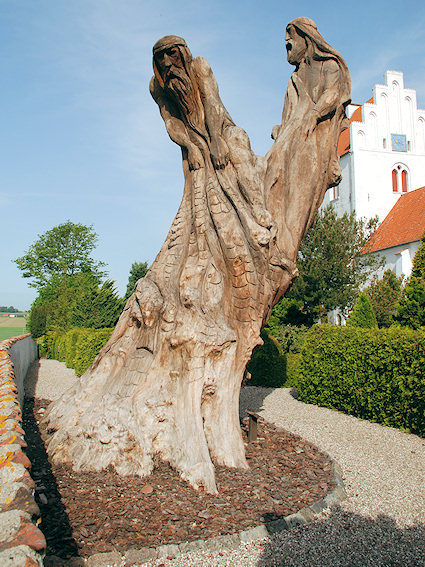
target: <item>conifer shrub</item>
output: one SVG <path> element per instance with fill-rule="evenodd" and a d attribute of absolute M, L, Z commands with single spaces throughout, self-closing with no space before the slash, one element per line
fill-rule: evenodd
<path fill-rule="evenodd" d="M 307 333 L 301 355 L 302 359 L 300 372 L 296 384 L 301 401 L 327 407 L 388 426 L 400 428 L 425 437 L 425 332 L 394 327 L 387 329 L 344 328 L 321 325 L 312 328 Z"/>
<path fill-rule="evenodd" d="M 247 366 L 247 370 L 251 375 L 251 379 L 247 384 L 253 386 L 276 387 L 282 387 L 286 381 L 286 359 L 282 347 L 276 339 L 263 330 L 261 334 L 264 344 L 255 348 L 253 352 L 252 357 Z"/>
<path fill-rule="evenodd" d="M 105 329 L 82 329 L 76 343 L 74 362 L 73 361 L 75 371 L 77 376 L 81 376 L 90 366 L 101 349 L 106 343 L 112 334 L 113 328 L 107 328 Z"/>
<path fill-rule="evenodd" d="M 377 328 L 378 326 L 376 316 L 373 310 L 371 302 L 367 294 L 363 292 L 359 294 L 359 295 L 355 305 L 348 317 L 347 322 L 347 327 L 372 328 Z"/>

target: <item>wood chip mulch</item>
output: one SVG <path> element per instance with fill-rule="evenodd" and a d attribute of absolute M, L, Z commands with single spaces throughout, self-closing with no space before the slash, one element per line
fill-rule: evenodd
<path fill-rule="evenodd" d="M 95 553 L 117 550 L 121 552 L 146 546 L 152 547 L 234 533 L 295 512 L 326 495 L 334 486 L 329 458 L 312 445 L 298 437 L 260 420 L 258 424 L 258 441 L 246 445 L 246 456 L 251 469 L 244 471 L 216 466 L 216 481 L 219 494 L 215 496 L 193 489 L 168 465 L 160 461 L 150 477 L 121 477 L 111 470 L 99 472 L 76 472 L 67 464 L 53 465 L 49 463 L 42 439 L 45 434 L 39 422 L 49 401 L 26 398 L 24 405 L 24 426 L 28 446 L 27 453 L 32 465 L 31 473 L 36 485 L 36 500 L 41 510 L 42 520 L 40 527 L 48 542 L 47 556 L 53 555 L 66 559 L 76 556 L 87 557 Z M 242 425 L 243 435 L 247 437 L 247 420 Z"/>

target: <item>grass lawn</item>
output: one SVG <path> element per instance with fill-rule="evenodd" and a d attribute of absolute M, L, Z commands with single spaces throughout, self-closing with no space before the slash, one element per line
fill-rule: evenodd
<path fill-rule="evenodd" d="M 15 327 L 0 327 L 0 341 L 4 340 L 8 338 L 21 335 L 26 333 L 27 331 L 21 327 L 13 328 Z"/>
<path fill-rule="evenodd" d="M 18 336 L 26 333 L 26 319 L 22 317 L 17 317 L 13 318 L 7 317 L 0 317 L 0 341 L 14 336 Z"/>

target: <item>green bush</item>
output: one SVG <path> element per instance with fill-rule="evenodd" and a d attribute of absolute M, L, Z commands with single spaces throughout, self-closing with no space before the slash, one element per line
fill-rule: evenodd
<path fill-rule="evenodd" d="M 109 339 L 114 329 L 108 328 L 106 329 L 83 329 L 77 340 L 76 344 L 74 362 L 74 368 L 77 375 L 80 376 L 89 368 L 96 356 Z"/>
<path fill-rule="evenodd" d="M 397 427 L 421 435 L 425 435 L 425 332 L 399 328 L 379 329 L 368 329 L 332 327 L 327 325 L 319 325 L 308 331 L 302 351 L 302 361 L 296 384 L 301 400 L 338 410 L 392 427 Z"/>
<path fill-rule="evenodd" d="M 359 295 L 353 309 L 349 315 L 347 321 L 347 327 L 370 328 L 377 328 L 378 326 L 375 313 L 374 313 L 370 299 L 366 293 L 362 291 Z"/>
<path fill-rule="evenodd" d="M 66 362 L 67 367 L 75 369 L 77 375 L 81 376 L 91 364 L 98 353 L 111 336 L 113 328 L 97 329 L 92 329 L 74 328 L 65 333 L 50 331 L 41 337 L 37 339 L 40 355 Z"/>
<path fill-rule="evenodd" d="M 80 335 L 81 335 L 82 329 L 74 328 L 66 333 L 66 348 L 65 363 L 68 368 L 74 368 L 74 358 L 75 360 L 77 342 Z"/>
<path fill-rule="evenodd" d="M 286 381 L 286 360 L 281 346 L 276 339 L 263 330 L 261 334 L 264 344 L 255 348 L 251 359 L 247 366 L 247 370 L 251 375 L 251 379 L 247 385 L 271 387 L 282 387 Z"/>

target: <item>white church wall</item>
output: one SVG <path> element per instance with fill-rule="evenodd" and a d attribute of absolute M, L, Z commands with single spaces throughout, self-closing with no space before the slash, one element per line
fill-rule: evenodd
<path fill-rule="evenodd" d="M 350 151 L 341 158 L 343 179 L 339 187 L 339 196 L 335 199 L 335 189 L 330 189 L 327 193 L 323 206 L 332 202 L 338 214 L 355 210 L 357 217 L 370 218 L 378 214 L 380 222 L 384 219 L 402 193 L 400 180 L 398 193 L 393 191 L 392 169 L 400 164 L 407 173 L 407 191 L 414 190 L 425 185 L 425 110 L 417 109 L 416 90 L 404 88 L 404 80 L 403 73 L 399 71 L 386 71 L 385 76 L 385 84 L 376 84 L 373 90 L 373 101 L 365 103 L 361 106 L 361 122 L 353 121 L 350 126 Z M 359 106 L 350 104 L 346 113 L 350 118 Z"/>

